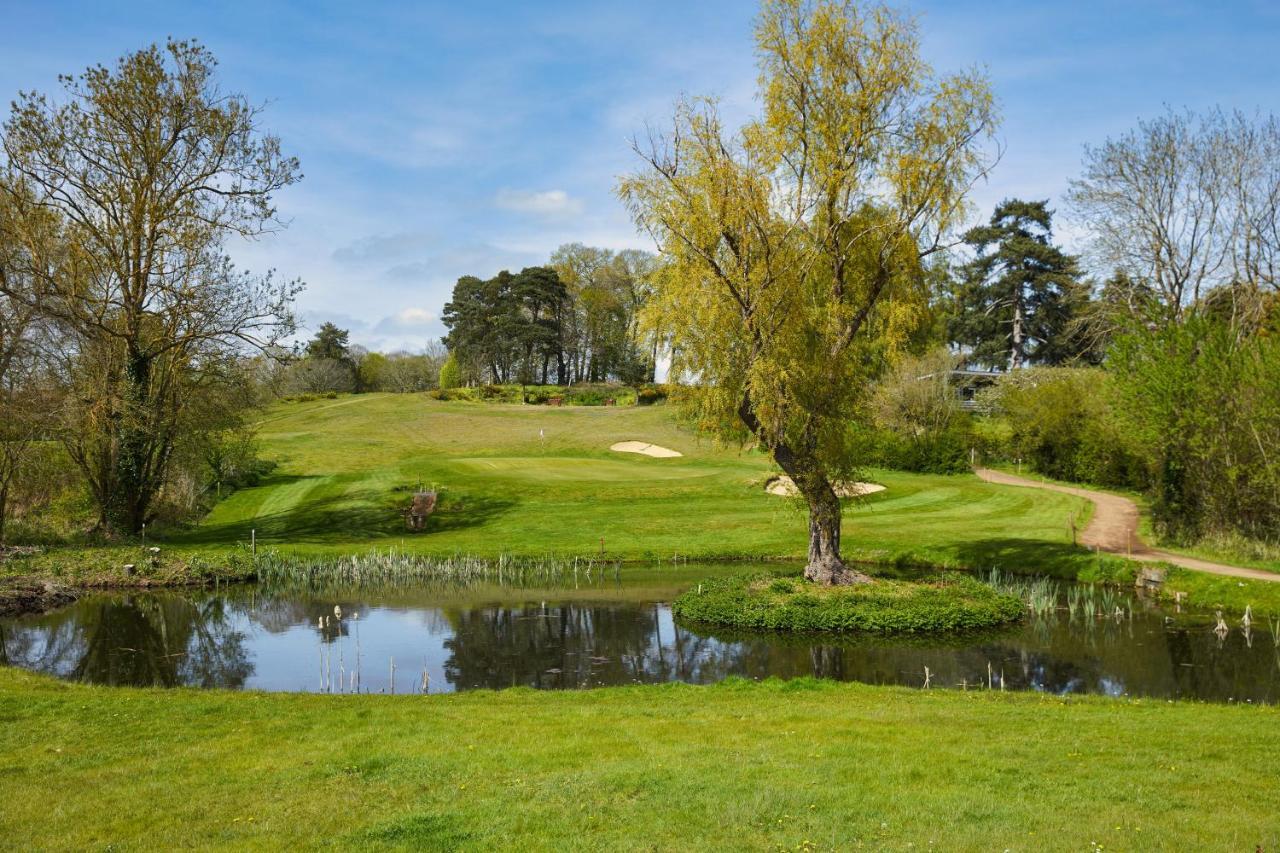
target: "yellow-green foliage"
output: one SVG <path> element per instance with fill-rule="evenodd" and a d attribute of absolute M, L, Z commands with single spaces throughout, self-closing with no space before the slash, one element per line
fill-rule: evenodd
<path fill-rule="evenodd" d="M 696 398 L 704 426 L 729 430 L 739 411 L 750 411 L 758 438 L 771 450 L 781 444 L 820 462 L 830 476 L 850 469 L 847 423 L 864 400 L 870 380 L 908 344 L 927 317 L 928 287 L 921 260 L 958 218 L 969 183 L 985 166 L 979 143 L 994 127 L 991 93 L 979 75 L 936 78 L 921 57 L 915 24 L 883 6 L 864 10 L 850 3 L 777 0 L 765 4 L 756 32 L 763 113 L 735 133 L 723 126 L 713 99 L 692 99 L 676 106 L 672 135 L 642 153 L 647 168 L 618 185 L 637 222 L 658 240 L 666 265 L 655 281 L 648 322 L 666 331 L 674 346 L 672 374 L 707 386 Z"/>
<path fill-rule="evenodd" d="M 459 366 L 455 355 L 451 354 L 440 368 L 438 380 L 439 388 L 445 390 L 456 388 L 461 384 L 461 375 Z"/>

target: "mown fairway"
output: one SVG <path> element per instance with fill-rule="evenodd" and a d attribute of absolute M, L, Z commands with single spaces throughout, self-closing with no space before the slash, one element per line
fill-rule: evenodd
<path fill-rule="evenodd" d="M 169 537 L 175 544 L 214 546 L 247 541 L 253 528 L 260 543 L 298 551 L 348 551 L 369 545 L 425 553 L 597 555 L 600 551 L 623 558 L 671 557 L 800 556 L 806 548 L 805 514 L 795 501 L 764 494 L 763 483 L 774 467 L 761 454 L 713 444 L 676 425 L 672 408 L 558 408 L 434 401 L 422 395 L 370 395 L 282 405 L 272 410 L 260 427 L 263 453 L 281 464 L 263 485 L 231 495 L 194 531 Z M 1068 547 L 1068 518 L 1083 517 L 1088 503 L 1074 497 L 987 485 L 972 477 L 937 477 L 871 470 L 866 476 L 889 487 L 887 491 L 847 506 L 846 552 L 868 558 L 918 557 L 926 562 L 984 566 L 1036 558 L 1045 570 L 1080 553 Z M 406 533 L 400 512 L 417 483 L 440 488 L 443 502 L 423 534 Z M 683 458 L 661 459 L 611 452 L 609 445 L 633 438 L 682 451 Z"/>
<path fill-rule="evenodd" d="M 392 847 L 407 849 L 926 849 L 1047 850 L 1273 849 L 1280 839 L 1276 781 L 1268 757 L 1280 752 L 1280 720 L 1273 708 L 892 688 L 808 681 L 606 689 L 582 692 L 482 691 L 445 697 L 333 696 L 86 688 L 0 668 L 0 833 L 28 848 L 121 849 L 222 846 L 231 848 Z"/>

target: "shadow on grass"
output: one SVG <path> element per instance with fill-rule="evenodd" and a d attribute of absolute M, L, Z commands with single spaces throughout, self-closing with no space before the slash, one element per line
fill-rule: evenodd
<path fill-rule="evenodd" d="M 346 541 L 355 542 L 388 537 L 428 536 L 435 532 L 455 531 L 483 525 L 514 508 L 516 501 L 492 496 L 451 493 L 444 494 L 437 512 L 428 520 L 425 530 L 415 533 L 406 528 L 403 511 L 410 505 L 406 492 L 378 492 L 370 488 L 305 498 L 289 510 L 221 523 L 206 523 L 191 529 L 173 533 L 165 537 L 168 543 L 191 545 L 228 545 L 248 541 L 253 530 L 259 543 L 289 544 L 293 541 L 327 542 Z M 271 479 L 266 485 L 279 487 L 308 478 L 291 476 Z"/>
<path fill-rule="evenodd" d="M 978 571 L 985 571 L 995 568 L 1011 573 L 1045 575 L 1063 579 L 1074 579 L 1083 572 L 1096 567 L 1100 563 L 1110 566 L 1117 558 L 1105 554 L 1100 558 L 1081 546 L 1028 539 L 994 538 L 963 543 L 953 548 L 958 563 Z"/>

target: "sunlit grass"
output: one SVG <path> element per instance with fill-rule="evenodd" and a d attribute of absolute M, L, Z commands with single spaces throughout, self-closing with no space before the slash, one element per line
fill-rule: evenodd
<path fill-rule="evenodd" d="M 1280 711 L 1268 708 L 895 688 L 811 682 L 604 689 L 584 692 L 479 691 L 449 696 L 332 696 L 85 688 L 0 668 L 0 833 L 29 849 L 373 846 L 412 849 L 794 849 L 807 841 L 818 849 L 1091 849 L 1273 849 L 1280 841 L 1275 809 L 1280 787 L 1265 758 L 1280 752 Z"/>
<path fill-rule="evenodd" d="M 765 455 L 718 445 L 679 427 L 670 407 L 572 408 L 439 402 L 422 395 L 364 395 L 352 399 L 278 405 L 260 427 L 263 454 L 281 463 L 266 483 L 225 499 L 193 532 L 169 534 L 168 542 L 186 547 L 216 548 L 248 540 L 252 530 L 259 543 L 298 553 L 354 553 L 363 545 L 431 555 L 603 556 L 626 559 L 764 556 L 797 557 L 805 553 L 806 518 L 798 502 L 765 494 L 764 479 L 774 468 Z M 889 487 L 885 492 L 847 506 L 845 546 L 852 556 L 961 566 L 1024 560 L 1038 548 L 1041 560 L 1070 563 L 1082 557 L 1070 547 L 1067 520 L 1085 504 L 1068 495 L 1032 495 L 983 483 L 972 477 L 936 477 L 870 470 L 866 476 Z M 399 513 L 418 484 L 441 490 L 441 506 L 422 535 L 408 534 Z M 612 442 L 638 438 L 681 451 L 681 459 L 657 459 L 609 452 Z"/>

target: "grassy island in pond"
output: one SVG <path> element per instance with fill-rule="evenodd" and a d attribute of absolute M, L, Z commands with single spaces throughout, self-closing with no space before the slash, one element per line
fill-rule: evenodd
<path fill-rule="evenodd" d="M 948 573 L 926 581 L 879 579 L 873 584 L 822 586 L 764 573 L 709 580 L 690 589 L 674 601 L 673 612 L 682 619 L 737 628 L 803 631 L 902 633 L 948 632 L 978 630 L 1016 621 L 1025 614 L 1023 601 L 966 576 Z"/>

